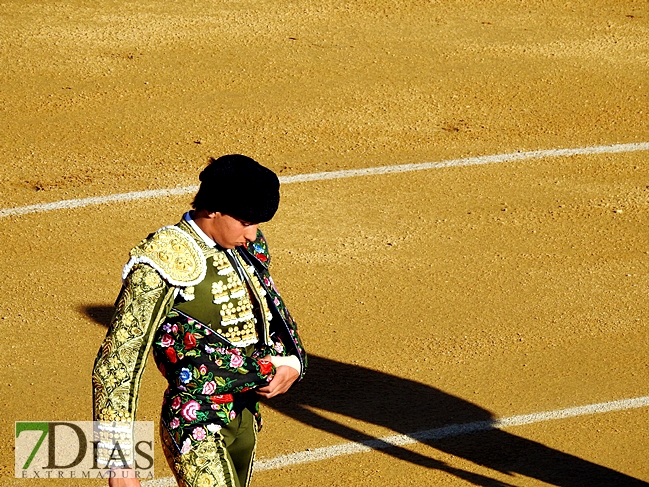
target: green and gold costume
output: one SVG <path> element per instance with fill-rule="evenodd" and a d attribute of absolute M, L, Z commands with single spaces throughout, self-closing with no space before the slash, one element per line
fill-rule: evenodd
<path fill-rule="evenodd" d="M 206 485 L 245 487 L 249 481 L 257 431 L 260 426 L 256 389 L 270 383 L 276 367 L 263 357 L 294 356 L 302 378 L 306 367 L 306 356 L 298 335 L 296 325 L 276 289 L 268 271 L 270 257 L 264 237 L 259 230 L 255 242 L 231 250 L 213 246 L 186 214 L 178 225 L 163 228 L 151 235 L 132 250 L 123 274 L 124 283 L 116 304 L 116 311 L 95 363 L 93 374 L 94 414 L 107 438 L 123 424 L 134 420 L 139 386 L 148 354 L 152 349 L 158 367 L 168 381 L 161 413 L 161 433 L 166 454 L 180 484 L 189 486 Z M 235 429 L 248 445 L 234 459 L 228 440 Z M 111 453 L 99 443 L 99 463 L 107 462 Z"/>

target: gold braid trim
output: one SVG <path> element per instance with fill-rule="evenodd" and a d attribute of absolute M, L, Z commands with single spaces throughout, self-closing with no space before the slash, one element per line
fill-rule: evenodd
<path fill-rule="evenodd" d="M 177 482 L 180 487 L 225 487 L 229 485 L 235 485 L 236 472 L 231 469 L 226 457 L 226 452 L 219 446 L 219 442 L 215 439 L 209 438 L 198 443 L 195 448 L 184 454 L 180 454 L 165 426 L 161 422 L 160 429 L 163 451 Z M 225 468 L 229 471 L 226 476 Z M 233 480 L 228 482 L 227 477 Z"/>
<path fill-rule="evenodd" d="M 116 429 L 116 423 L 128 423 L 134 421 L 138 394 L 142 375 L 157 326 L 173 297 L 173 288 L 165 284 L 159 273 L 148 265 L 136 265 L 126 279 L 116 306 L 116 311 L 105 339 L 100 348 L 93 371 L 94 420 L 105 423 L 104 431 L 109 432 Z M 100 460 L 110 458 L 111 450 L 102 451 L 101 444 L 97 455 Z M 109 435 L 104 435 L 102 442 L 110 443 Z"/>
<path fill-rule="evenodd" d="M 192 236 L 176 226 L 168 226 L 162 228 L 144 240 L 130 252 L 130 259 L 124 268 L 122 276 L 124 280 L 136 264 L 145 263 L 157 270 L 165 281 L 174 286 L 182 287 L 195 286 L 203 280 L 207 269 L 205 256 Z"/>

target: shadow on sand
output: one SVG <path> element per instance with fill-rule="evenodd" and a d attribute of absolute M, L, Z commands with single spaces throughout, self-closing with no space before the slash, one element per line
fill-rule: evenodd
<path fill-rule="evenodd" d="M 359 366 L 310 355 L 308 372 L 305 381 L 293 387 L 289 393 L 264 402 L 267 406 L 303 423 L 353 442 L 367 442 L 385 453 L 401 460 L 425 467 L 447 472 L 475 485 L 489 487 L 501 487 L 511 485 L 498 480 L 452 467 L 445 463 L 400 447 L 380 443 L 377 438 L 323 417 L 309 408 L 316 408 L 385 427 L 399 434 L 408 435 L 447 426 L 495 420 L 490 412 L 474 404 L 426 385 Z M 517 474 L 537 479 L 551 485 L 566 487 L 604 487 L 649 486 L 649 483 L 640 480 L 498 429 L 489 429 L 485 431 L 446 437 L 441 439 L 416 439 L 441 451 L 463 458 L 482 466 L 507 474 Z M 114 310 L 113 306 L 96 305 L 83 307 L 83 312 L 95 322 L 108 327 Z"/>
<path fill-rule="evenodd" d="M 97 305 L 88 305 L 81 307 L 81 311 L 88 317 L 98 324 L 102 325 L 107 328 L 110 324 L 112 318 L 115 311 L 115 306 Z"/>
<path fill-rule="evenodd" d="M 359 366 L 310 355 L 308 372 L 304 382 L 295 386 L 289 394 L 266 401 L 266 405 L 308 425 L 355 442 L 376 442 L 376 438 L 321 416 L 309 408 L 316 408 L 385 427 L 404 435 L 454 425 L 494 420 L 493 414 L 483 408 L 429 386 Z M 648 486 L 648 483 L 504 431 L 492 428 L 485 431 L 437 439 L 417 439 L 434 448 L 506 474 L 517 474 L 537 479 L 552 485 L 567 487 L 599 487 Z M 453 468 L 442 462 L 400 447 L 381 445 L 381 450 L 386 454 L 414 464 L 448 472 L 476 485 L 489 487 L 510 485 L 494 479 Z"/>

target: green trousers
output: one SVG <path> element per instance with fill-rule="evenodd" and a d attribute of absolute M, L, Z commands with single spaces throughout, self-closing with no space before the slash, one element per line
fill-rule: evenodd
<path fill-rule="evenodd" d="M 257 438 L 257 424 L 252 413 L 245 408 L 242 413 L 216 433 L 210 433 L 208 437 L 184 455 L 179 453 L 165 426 L 161 423 L 160 430 L 163 450 L 172 471 L 180 487 L 248 487 L 250 482 Z"/>

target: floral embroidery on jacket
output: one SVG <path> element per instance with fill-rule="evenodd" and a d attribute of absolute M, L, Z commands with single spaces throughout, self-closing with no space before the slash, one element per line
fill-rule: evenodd
<path fill-rule="evenodd" d="M 212 330 L 196 320 L 172 309 L 163 325 L 159 328 L 154 340 L 154 356 L 159 369 L 168 381 L 169 387 L 165 393 L 162 414 L 163 421 L 167 426 L 172 437 L 181 449 L 188 449 L 194 442 L 204 440 L 207 434 L 205 430 L 208 424 L 225 425 L 235 418 L 245 408 L 252 409 L 253 414 L 258 412 L 256 394 L 252 390 L 271 382 L 276 368 L 269 362 L 260 358 L 276 350 L 267 348 L 252 349 L 250 356 L 246 355 L 246 349 L 224 346 Z"/>

